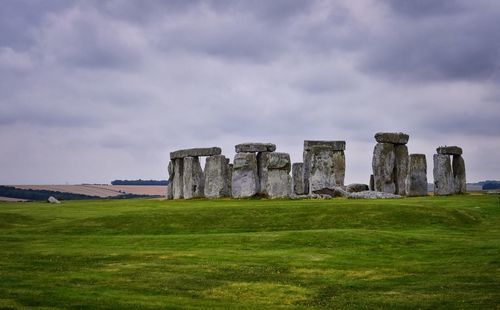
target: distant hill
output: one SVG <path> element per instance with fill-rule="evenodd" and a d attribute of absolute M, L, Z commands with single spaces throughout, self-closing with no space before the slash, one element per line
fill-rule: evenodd
<path fill-rule="evenodd" d="M 110 183 L 113 185 L 129 185 L 148 186 L 164 186 L 168 185 L 168 181 L 166 180 L 144 180 L 140 179 L 138 180 L 115 180 Z"/>

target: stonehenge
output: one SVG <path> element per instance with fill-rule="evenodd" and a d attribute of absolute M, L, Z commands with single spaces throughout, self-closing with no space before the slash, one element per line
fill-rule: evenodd
<path fill-rule="evenodd" d="M 437 148 L 433 158 L 434 164 L 433 174 L 434 180 L 434 194 L 439 196 L 442 195 L 461 194 L 466 193 L 466 180 L 465 163 L 462 154 L 462 149 L 457 146 L 446 146 Z"/>
<path fill-rule="evenodd" d="M 380 132 L 375 135 L 376 144 L 373 151 L 372 164 L 372 172 L 368 184 L 354 183 L 344 187 L 346 166 L 345 157 L 346 141 L 304 140 L 302 162 L 292 163 L 289 153 L 276 152 L 276 145 L 271 143 L 243 143 L 235 145 L 235 155 L 232 163 L 222 152 L 221 148 L 217 147 L 184 149 L 171 152 L 168 167 L 169 180 L 165 197 L 169 199 L 188 199 L 205 198 L 212 199 L 228 197 L 237 198 L 263 197 L 270 198 L 299 198 L 303 197 L 320 198 L 331 197 L 364 198 L 398 198 L 404 196 L 427 196 L 427 164 L 425 154 L 409 154 L 407 144 L 410 136 L 400 132 Z M 433 159 L 434 195 L 462 194 L 466 192 L 466 181 L 465 164 L 460 147 L 454 146 L 437 147 Z M 200 157 L 205 157 L 205 165 L 203 170 Z"/>

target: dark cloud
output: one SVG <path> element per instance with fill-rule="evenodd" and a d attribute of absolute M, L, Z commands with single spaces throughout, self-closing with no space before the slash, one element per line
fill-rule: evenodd
<path fill-rule="evenodd" d="M 453 14 L 458 13 L 464 10 L 464 6 L 456 0 L 442 0 L 438 1 L 430 0 L 420 0 L 416 1 L 410 0 L 389 0 L 387 1 L 393 10 L 398 13 L 408 17 L 416 17 L 416 18 L 442 15 Z"/>

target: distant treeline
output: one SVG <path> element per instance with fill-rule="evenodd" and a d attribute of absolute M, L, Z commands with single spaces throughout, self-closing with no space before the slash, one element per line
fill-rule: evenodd
<path fill-rule="evenodd" d="M 140 179 L 138 180 L 115 180 L 110 183 L 113 185 L 133 185 L 152 186 L 164 186 L 168 185 L 168 181 L 166 180 L 144 180 Z"/>
<path fill-rule="evenodd" d="M 485 190 L 500 189 L 500 181 L 486 181 L 484 182 L 479 182 L 484 184 L 482 184 L 482 189 Z"/>
<path fill-rule="evenodd" d="M 52 196 L 59 200 L 75 200 L 98 199 L 103 199 L 96 196 L 92 196 L 86 195 L 55 191 L 41 190 L 23 189 L 7 186 L 0 186 L 0 196 L 12 198 L 24 199 L 28 200 L 39 201 L 43 201 L 47 200 L 51 196 Z"/>

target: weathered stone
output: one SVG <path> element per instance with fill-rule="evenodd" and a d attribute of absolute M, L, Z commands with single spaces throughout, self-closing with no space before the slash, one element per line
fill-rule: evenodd
<path fill-rule="evenodd" d="M 383 143 L 402 144 L 407 144 L 409 139 L 409 135 L 401 132 L 397 133 L 380 132 L 375 134 L 375 138 L 378 143 Z"/>
<path fill-rule="evenodd" d="M 172 195 L 173 199 L 182 199 L 183 197 L 183 158 L 180 158 L 172 160 L 173 164 L 173 171 L 172 190 Z"/>
<path fill-rule="evenodd" d="M 184 157 L 183 160 L 183 193 L 184 199 L 199 198 L 204 196 L 204 177 L 200 162 L 198 157 Z"/>
<path fill-rule="evenodd" d="M 303 169 L 303 163 L 294 163 L 292 166 L 292 185 L 294 194 L 299 195 L 304 195 L 304 190 Z"/>
<path fill-rule="evenodd" d="M 374 177 L 372 173 L 370 176 L 369 185 L 369 189 L 370 191 L 374 191 Z"/>
<path fill-rule="evenodd" d="M 409 154 L 408 172 L 406 180 L 406 196 L 425 196 L 428 194 L 427 173 L 427 167 L 426 158 L 425 154 Z"/>
<path fill-rule="evenodd" d="M 204 196 L 207 198 L 217 198 L 226 197 L 230 195 L 230 183 L 231 183 L 228 159 L 223 155 L 214 155 L 206 158 L 204 176 L 205 174 L 204 185 Z"/>
<path fill-rule="evenodd" d="M 206 156 L 221 155 L 221 148 L 217 147 L 211 147 L 207 148 L 197 148 L 178 150 L 170 153 L 170 158 L 171 160 L 176 159 L 187 157 L 191 157 Z"/>
<path fill-rule="evenodd" d="M 233 166 L 232 183 L 232 196 L 235 198 L 240 198 L 251 197 L 257 194 L 259 189 L 259 183 L 257 162 L 257 158 L 255 153 L 237 153 L 234 158 Z"/>
<path fill-rule="evenodd" d="M 348 198 L 353 199 L 395 199 L 402 198 L 402 196 L 383 192 L 371 191 L 361 191 L 363 192 L 351 193 L 349 194 Z"/>
<path fill-rule="evenodd" d="M 329 198 L 342 197 L 348 197 L 349 193 L 341 187 L 335 186 L 334 187 L 315 190 L 312 193 L 316 195 L 321 195 L 319 196 Z"/>
<path fill-rule="evenodd" d="M 365 184 L 357 183 L 352 183 L 354 184 L 350 184 L 346 187 L 346 191 L 350 193 L 355 192 L 367 191 L 369 190 L 369 186 Z"/>
<path fill-rule="evenodd" d="M 466 178 L 465 165 L 463 157 L 460 155 L 455 155 L 453 156 L 452 165 L 453 175 L 454 193 L 461 194 L 466 193 L 467 189 L 466 188 Z"/>
<path fill-rule="evenodd" d="M 290 156 L 288 153 L 274 152 L 272 153 L 267 153 L 265 156 L 267 157 L 268 167 L 269 170 L 273 169 L 277 169 L 284 170 L 288 173 L 289 173 L 291 169 L 291 165 Z"/>
<path fill-rule="evenodd" d="M 335 171 L 335 163 L 332 150 L 330 147 L 320 146 L 316 146 L 309 149 L 310 159 L 309 191 L 312 192 L 326 188 L 332 188 L 336 186 Z"/>
<path fill-rule="evenodd" d="M 332 156 L 334 164 L 334 174 L 335 182 L 337 186 L 344 186 L 345 174 L 345 155 L 343 151 L 337 151 L 332 154 Z"/>
<path fill-rule="evenodd" d="M 166 192 L 166 199 L 173 199 L 172 182 L 173 182 L 174 170 L 172 161 L 169 161 L 168 168 L 169 177 Z"/>
<path fill-rule="evenodd" d="M 401 195 L 405 195 L 406 191 L 406 181 L 408 166 L 408 149 L 406 145 L 395 145 L 395 165 L 394 178 L 396 189 L 395 194 Z"/>
<path fill-rule="evenodd" d="M 326 141 L 304 140 L 303 163 L 303 171 L 304 193 L 308 194 L 311 192 L 309 187 L 310 183 L 309 177 L 311 173 L 312 157 L 313 156 L 312 149 L 315 148 L 322 148 L 326 151 L 327 149 L 332 155 L 337 152 L 342 152 L 341 154 L 337 154 L 335 161 L 338 161 L 338 170 L 336 176 L 338 181 L 343 183 L 344 177 L 341 175 L 345 175 L 345 157 L 343 154 L 343 150 L 345 150 L 345 141 Z"/>
<path fill-rule="evenodd" d="M 47 202 L 56 204 L 60 204 L 60 201 L 54 197 L 52 196 L 50 196 L 47 200 Z"/>
<path fill-rule="evenodd" d="M 433 172 L 434 182 L 434 195 L 438 196 L 441 195 L 449 195 L 453 193 L 453 178 L 451 164 L 450 156 L 441 154 L 434 154 L 433 158 L 434 164 Z"/>
<path fill-rule="evenodd" d="M 257 160 L 258 172 L 259 184 L 258 193 L 262 195 L 267 195 L 266 190 L 267 186 L 268 174 L 268 159 L 267 154 L 270 154 L 270 152 L 260 152 L 258 153 L 257 154 Z"/>
<path fill-rule="evenodd" d="M 233 164 L 229 164 L 229 159 L 227 159 L 228 163 L 227 165 L 228 173 L 227 177 L 228 191 L 228 196 L 231 196 L 232 192 L 232 180 L 233 168 Z"/>
<path fill-rule="evenodd" d="M 269 169 L 268 172 L 268 179 L 266 183 L 266 193 L 269 198 L 288 198 L 291 194 L 291 178 L 289 174 L 290 173 L 283 169 Z"/>
<path fill-rule="evenodd" d="M 439 147 L 436 149 L 437 153 L 437 154 L 450 155 L 462 155 L 463 152 L 461 148 L 457 146 L 447 146 L 443 147 Z"/>
<path fill-rule="evenodd" d="M 236 153 L 257 152 L 274 152 L 276 149 L 276 145 L 271 143 L 243 143 L 235 146 L 235 149 Z"/>
<path fill-rule="evenodd" d="M 315 140 L 305 140 L 304 143 L 304 150 L 309 150 L 313 147 L 321 146 L 324 147 L 328 147 L 332 149 L 334 151 L 344 151 L 346 146 L 346 142 L 344 141 L 335 141 Z"/>
<path fill-rule="evenodd" d="M 374 187 L 376 191 L 394 194 L 396 189 L 394 179 L 395 153 L 395 149 L 394 144 L 388 143 L 377 143 L 374 149 L 373 157 L 372 162 L 372 167 L 374 179 Z"/>

